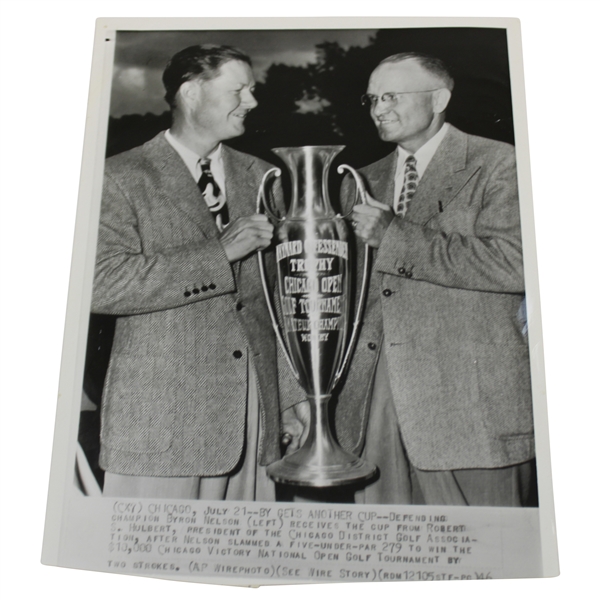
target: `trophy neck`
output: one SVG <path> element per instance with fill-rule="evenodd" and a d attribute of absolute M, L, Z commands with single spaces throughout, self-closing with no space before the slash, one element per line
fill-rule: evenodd
<path fill-rule="evenodd" d="M 290 171 L 292 184 L 292 197 L 289 211 L 287 215 L 287 219 L 299 219 L 303 220 L 334 217 L 335 213 L 331 205 L 328 192 L 328 177 L 329 169 L 333 160 L 345 146 L 306 146 L 290 148 L 276 148 L 272 151 L 282 159 Z"/>

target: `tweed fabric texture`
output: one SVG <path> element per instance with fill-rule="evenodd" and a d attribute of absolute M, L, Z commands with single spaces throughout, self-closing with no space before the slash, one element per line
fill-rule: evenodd
<path fill-rule="evenodd" d="M 100 222 L 92 307 L 92 311 L 118 316 L 110 362 L 102 399 L 101 466 L 111 472 L 130 475 L 205 476 L 226 474 L 238 464 L 244 444 L 248 362 L 251 353 L 257 373 L 263 436 L 259 442 L 261 464 L 268 464 L 279 457 L 279 411 L 277 394 L 275 343 L 262 293 L 256 255 L 230 265 L 218 238 L 218 229 L 183 161 L 161 134 L 144 145 L 107 160 Z M 262 176 L 270 164 L 223 146 L 227 198 L 232 219 L 255 213 L 255 195 Z M 267 256 L 267 271 L 273 274 L 273 257 Z"/>
<path fill-rule="evenodd" d="M 521 332 L 518 314 L 524 295 L 522 249 L 514 147 L 509 145 L 463 133 L 451 126 L 423 176 L 404 217 L 393 219 L 375 256 L 361 336 L 336 408 L 336 431 L 343 446 L 356 450 L 362 448 L 369 407 L 370 391 L 379 352 L 385 352 L 400 431 L 411 463 L 422 470 L 444 470 L 503 467 L 529 460 L 534 457 L 534 443 L 528 342 Z M 375 199 L 393 206 L 394 153 L 361 170 Z M 349 203 L 354 197 L 354 184 L 346 178 L 341 195 Z M 359 268 L 362 260 L 362 247 L 358 245 Z"/>

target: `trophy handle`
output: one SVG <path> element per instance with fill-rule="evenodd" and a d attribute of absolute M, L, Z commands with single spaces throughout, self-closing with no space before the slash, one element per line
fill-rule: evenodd
<path fill-rule="evenodd" d="M 367 193 L 362 178 L 356 170 L 352 167 L 345 164 L 341 164 L 337 169 L 338 173 L 341 174 L 347 169 L 353 176 L 355 180 L 357 187 L 357 193 L 355 197 L 354 201 L 348 212 L 342 216 L 345 220 L 351 213 L 358 200 L 359 195 L 362 203 L 366 205 L 366 195 Z"/>
<path fill-rule="evenodd" d="M 287 347 L 284 341 L 271 299 L 266 279 L 264 261 L 263 250 L 257 251 L 260 277 L 268 310 L 276 337 L 281 347 L 287 362 L 295 378 L 300 382 L 300 376 L 298 371 L 294 365 Z M 280 168 L 275 167 L 268 170 L 264 175 L 262 179 L 257 197 L 257 214 L 261 214 L 261 209 L 264 209 L 271 218 L 276 221 L 281 221 L 285 219 L 276 216 L 269 208 L 267 204 L 264 190 L 267 179 L 272 174 L 280 178 L 281 172 Z"/>
<path fill-rule="evenodd" d="M 270 218 L 275 221 L 281 221 L 285 219 L 280 217 L 279 217 L 272 212 L 268 205 L 266 200 L 265 187 L 267 180 L 272 173 L 276 177 L 281 177 L 281 170 L 277 167 L 273 167 L 266 172 L 263 176 L 260 184 L 257 199 L 257 213 L 260 214 L 261 210 L 261 206 L 263 207 Z"/>
<path fill-rule="evenodd" d="M 343 374 L 347 366 L 356 344 L 358 334 L 358 330 L 361 323 L 364 310 L 364 303 L 366 295 L 369 278 L 371 254 L 370 247 L 365 243 L 365 251 L 362 282 L 362 286 L 355 315 L 352 332 L 346 353 L 338 371 L 335 375 L 332 388 L 336 386 Z M 348 170 L 354 177 L 357 187 L 358 193 L 350 210 L 343 218 L 346 218 L 351 212 L 358 199 L 359 195 L 363 204 L 367 204 L 367 195 L 363 180 L 356 170 L 349 165 L 343 164 L 338 167 L 338 173 L 342 174 L 344 170 Z"/>

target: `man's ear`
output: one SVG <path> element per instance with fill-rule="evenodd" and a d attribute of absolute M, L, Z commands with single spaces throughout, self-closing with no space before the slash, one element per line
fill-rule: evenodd
<path fill-rule="evenodd" d="M 446 88 L 441 88 L 443 89 L 436 90 L 433 95 L 433 107 L 434 113 L 438 114 L 443 113 L 446 109 L 451 97 L 451 91 Z"/>
<path fill-rule="evenodd" d="M 198 82 L 194 80 L 188 80 L 190 81 L 183 82 L 179 88 L 178 92 L 184 104 L 188 106 L 191 104 L 195 103 L 198 99 L 200 92 Z"/>

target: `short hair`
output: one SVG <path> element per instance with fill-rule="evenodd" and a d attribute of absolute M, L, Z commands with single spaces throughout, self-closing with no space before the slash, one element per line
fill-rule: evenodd
<path fill-rule="evenodd" d="M 187 81 L 196 79 L 209 80 L 217 76 L 220 68 L 224 63 L 235 60 L 244 62 L 251 66 L 251 61 L 249 56 L 241 50 L 232 46 L 209 44 L 190 46 L 176 54 L 168 62 L 162 77 L 163 83 L 166 91 L 165 100 L 173 110 L 176 106 L 176 95 L 181 85 Z"/>
<path fill-rule="evenodd" d="M 449 90 L 452 91 L 454 86 L 454 80 L 447 66 L 441 59 L 424 53 L 414 52 L 404 52 L 389 56 L 381 61 L 379 65 L 386 63 L 397 63 L 409 60 L 415 60 L 425 70 L 441 79 Z"/>

